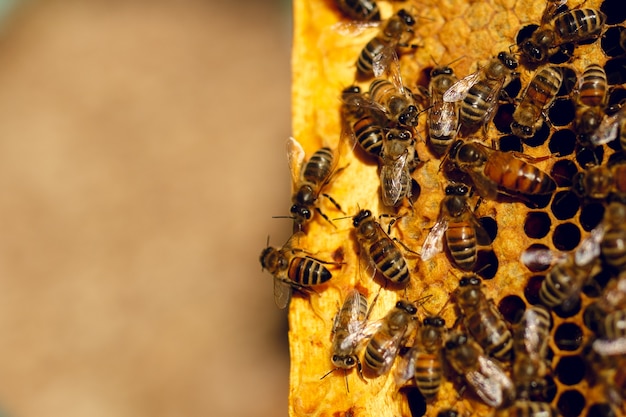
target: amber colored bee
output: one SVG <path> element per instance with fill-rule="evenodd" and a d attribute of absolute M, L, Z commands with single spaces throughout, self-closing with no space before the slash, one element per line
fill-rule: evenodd
<path fill-rule="evenodd" d="M 457 140 L 450 148 L 448 155 L 456 167 L 470 176 L 478 193 L 481 197 L 494 200 L 501 189 L 506 193 L 533 195 L 551 194 L 556 188 L 556 183 L 549 175 L 524 160 L 533 161 L 540 160 L 515 152 L 504 152 L 492 149 L 478 142 Z"/>
<path fill-rule="evenodd" d="M 431 79 L 429 85 L 430 106 L 428 110 L 428 130 L 430 145 L 437 155 L 443 155 L 447 149 L 456 137 L 460 126 L 459 121 L 459 107 L 457 101 L 451 102 L 447 102 L 443 100 L 444 93 L 454 84 L 458 81 L 452 69 L 447 66 L 437 66 L 431 72 Z"/>
<path fill-rule="evenodd" d="M 445 190 L 446 197 L 441 201 L 439 218 L 422 245 L 421 259 L 427 261 L 443 249 L 442 243 L 444 239 L 451 257 L 457 267 L 465 271 L 471 271 L 476 264 L 478 252 L 478 245 L 486 246 L 491 244 L 491 239 L 478 220 L 468 202 L 469 187 L 463 184 L 448 185 Z"/>
<path fill-rule="evenodd" d="M 548 23 L 554 19 L 561 11 L 566 6 L 567 0 L 547 0 L 546 8 L 544 10 L 541 20 L 542 25 Z"/>
<path fill-rule="evenodd" d="M 621 197 L 626 196 L 626 164 L 622 163 L 609 166 L 601 165 L 591 167 L 584 171 L 578 172 L 573 179 L 573 190 L 579 196 L 591 199 L 605 199 L 611 195 Z"/>
<path fill-rule="evenodd" d="M 606 108 L 606 114 L 604 115 L 600 124 L 594 132 L 586 136 L 584 139 L 594 146 L 605 144 L 617 138 L 619 132 L 619 143 L 622 151 L 626 150 L 626 102 L 624 101 Z"/>
<path fill-rule="evenodd" d="M 411 91 L 399 82 L 394 82 L 384 78 L 377 78 L 370 83 L 369 91 L 369 95 L 372 101 L 379 106 L 384 113 L 387 114 L 390 121 L 406 127 L 415 127 L 418 123 L 418 109 Z"/>
<path fill-rule="evenodd" d="M 305 250 L 295 247 L 294 243 L 304 236 L 303 232 L 298 232 L 293 235 L 283 247 L 279 248 L 268 246 L 261 252 L 260 261 L 263 269 L 265 269 L 274 276 L 274 295 L 276 304 L 280 308 L 285 308 L 289 301 L 292 289 L 307 292 L 313 287 L 323 284 L 332 278 L 331 272 L 324 266 L 325 264 L 340 265 L 334 262 L 327 262 L 312 257 L 307 254 Z"/>
<path fill-rule="evenodd" d="M 576 131 L 579 139 L 584 144 L 588 142 L 588 136 L 595 132 L 600 126 L 604 117 L 604 109 L 606 106 L 608 98 L 608 83 L 606 74 L 604 70 L 600 65 L 593 63 L 586 67 L 579 81 L 579 84 L 575 95 L 576 107 L 576 115 L 575 119 Z"/>
<path fill-rule="evenodd" d="M 336 0 L 335 3 L 341 12 L 346 16 L 351 19 L 359 21 L 379 21 L 381 17 L 379 7 L 375 0 Z"/>
<path fill-rule="evenodd" d="M 542 393 L 545 387 L 545 377 L 547 373 L 547 367 L 546 358 L 550 334 L 551 320 L 550 312 L 542 306 L 529 306 L 524 312 L 520 322 L 513 326 L 513 348 L 515 357 L 512 374 L 513 380 L 516 386 L 518 397 L 528 400 L 538 396 Z"/>
<path fill-rule="evenodd" d="M 416 46 L 408 43 L 414 36 L 414 31 L 415 19 L 407 10 L 401 9 L 383 23 L 377 35 L 368 42 L 362 50 L 356 62 L 357 72 L 357 78 L 364 79 L 382 75 L 387 69 L 396 56 L 398 48 L 415 48 Z"/>
<path fill-rule="evenodd" d="M 386 125 L 386 116 L 372 107 L 369 100 L 361 91 L 360 87 L 354 85 L 346 88 L 342 91 L 342 117 L 347 129 L 353 134 L 356 141 L 365 152 L 374 157 L 378 158 L 382 150 L 383 142 L 385 136 L 384 125 Z"/>
<path fill-rule="evenodd" d="M 604 234 L 600 244 L 601 252 L 605 262 L 610 265 L 621 270 L 626 266 L 626 205 L 616 201 L 609 204 L 605 212 L 602 227 L 604 227 Z"/>
<path fill-rule="evenodd" d="M 468 384 L 487 405 L 498 408 L 507 406 L 515 400 L 515 391 L 513 382 L 496 361 L 485 355 L 480 345 L 463 333 L 453 333 L 446 342 L 444 351 L 447 361 L 456 372 L 464 377 Z"/>
<path fill-rule="evenodd" d="M 432 401 L 437 397 L 443 377 L 442 352 L 442 348 L 447 330 L 445 327 L 445 320 L 438 316 L 429 316 L 424 319 L 421 326 L 418 330 L 415 345 L 407 352 L 398 368 L 398 373 L 396 377 L 396 382 L 400 385 L 413 378 L 417 387 L 427 401 Z"/>
<path fill-rule="evenodd" d="M 589 8 L 579 8 L 566 11 L 557 15 L 552 21 L 539 27 L 521 46 L 521 52 L 523 56 L 529 63 L 536 64 L 544 63 L 552 56 L 559 51 L 562 45 L 569 43 L 578 43 L 585 40 L 598 37 L 604 27 L 606 16 L 601 11 Z"/>
<path fill-rule="evenodd" d="M 290 138 L 287 143 L 289 164 L 292 173 L 293 187 L 292 205 L 290 211 L 294 220 L 295 227 L 299 232 L 312 218 L 315 211 L 330 223 L 330 219 L 318 207 L 318 197 L 322 195 L 331 201 L 340 212 L 340 207 L 332 197 L 322 192 L 325 187 L 329 184 L 334 174 L 337 161 L 333 152 L 329 147 L 324 147 L 315 152 L 305 164 L 304 161 L 304 151 L 302 147 L 294 138 Z"/>
<path fill-rule="evenodd" d="M 415 142 L 411 130 L 394 128 L 390 130 L 385 136 L 380 157 L 380 167 L 381 197 L 384 205 L 390 207 L 395 207 L 399 205 L 405 197 L 410 199 L 411 195 L 412 179 L 411 174 L 419 161 L 415 148 Z"/>
<path fill-rule="evenodd" d="M 360 373 L 361 369 L 361 365 L 356 352 L 358 346 L 364 336 L 363 331 L 366 323 L 366 319 L 368 311 L 367 300 L 364 295 L 354 288 L 348 294 L 339 312 L 335 317 L 332 330 L 332 338 L 331 359 L 334 366 L 344 369 L 350 369 L 357 365 Z"/>
<path fill-rule="evenodd" d="M 365 348 L 363 359 L 364 367 L 366 371 L 366 375 L 376 376 L 380 376 L 388 372 L 394 361 L 402 344 L 415 326 L 415 317 L 417 310 L 416 306 L 410 302 L 401 300 L 397 302 L 395 306 L 379 323 L 378 330 L 373 334 Z"/>
<path fill-rule="evenodd" d="M 513 134 L 523 138 L 531 138 L 535 133 L 543 124 L 543 114 L 552 103 L 561 86 L 563 79 L 562 70 L 556 66 L 550 65 L 545 66 L 534 75 L 523 94 L 521 101 L 518 105 L 513 114 L 513 121 L 510 126 Z"/>
<path fill-rule="evenodd" d="M 403 285 L 409 282 L 410 276 L 408 265 L 402 253 L 396 244 L 383 229 L 379 223 L 374 218 L 372 214 L 369 210 L 361 210 L 353 219 L 353 224 L 355 228 L 355 233 L 364 255 L 367 261 L 387 279 L 392 282 Z"/>
<path fill-rule="evenodd" d="M 504 319 L 492 299 L 488 299 L 482 289 L 482 282 L 476 275 L 470 275 L 461 278 L 458 286 L 453 295 L 456 304 L 461 312 L 461 320 L 465 328 L 485 351 L 486 354 L 502 361 L 510 360 L 513 344 L 512 335 Z"/>
<path fill-rule="evenodd" d="M 486 66 L 454 83 L 443 95 L 443 102 L 454 102 L 461 101 L 459 117 L 464 133 L 471 133 L 482 127 L 486 129 L 488 124 L 494 117 L 502 89 L 510 80 L 515 73 L 518 63 L 514 56 L 501 51 L 496 58 L 489 61 Z"/>

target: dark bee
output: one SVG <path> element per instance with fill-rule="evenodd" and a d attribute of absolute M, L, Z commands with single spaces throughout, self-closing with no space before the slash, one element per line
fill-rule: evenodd
<path fill-rule="evenodd" d="M 604 116 L 604 109 L 606 106 L 608 98 L 608 83 L 605 71 L 599 64 L 590 64 L 585 69 L 580 80 L 575 96 L 576 106 L 576 116 L 575 118 L 576 130 L 579 140 L 585 145 L 588 141 L 588 137 L 598 129 Z"/>
<path fill-rule="evenodd" d="M 410 13 L 403 9 L 401 9 L 382 24 L 379 33 L 367 43 L 361 52 L 356 63 L 357 71 L 357 78 L 364 79 L 382 75 L 387 69 L 396 56 L 397 49 L 401 47 L 417 47 L 408 43 L 414 36 L 414 31 L 415 19 Z"/>
<path fill-rule="evenodd" d="M 365 348 L 363 360 L 366 375 L 376 376 L 380 376 L 388 372 L 394 361 L 402 344 L 414 328 L 415 324 L 415 316 L 417 309 L 415 305 L 406 301 L 398 301 L 393 309 L 379 322 L 378 329 L 373 335 Z"/>
<path fill-rule="evenodd" d="M 353 219 L 353 224 L 355 228 L 355 233 L 364 255 L 368 262 L 388 280 L 401 285 L 408 283 L 410 275 L 407 263 L 399 248 L 374 218 L 372 214 L 369 210 L 361 210 Z"/>
<path fill-rule="evenodd" d="M 379 21 L 381 17 L 379 8 L 375 0 L 336 0 L 335 3 L 341 12 L 350 19 L 360 21 Z"/>
<path fill-rule="evenodd" d="M 260 257 L 260 261 L 263 269 L 265 269 L 274 276 L 274 295 L 276 304 L 280 308 L 285 308 L 289 301 L 292 289 L 308 292 L 313 287 L 323 284 L 332 278 L 332 274 L 323 264 L 341 265 L 337 263 L 321 261 L 308 255 L 304 250 L 294 246 L 295 242 L 305 235 L 301 232 L 293 235 L 282 248 L 277 248 L 269 246 L 263 250 Z"/>
<path fill-rule="evenodd" d="M 343 122 L 346 124 L 345 129 L 349 131 L 353 134 L 356 141 L 365 152 L 374 157 L 378 158 L 382 149 L 385 134 L 383 126 L 386 124 L 386 117 L 383 113 L 372 107 L 368 98 L 367 99 L 358 86 L 352 86 L 345 88 L 342 92 L 342 114 Z"/>
<path fill-rule="evenodd" d="M 330 219 L 318 208 L 318 198 L 321 194 L 330 200 L 340 212 L 342 208 L 327 194 L 322 193 L 323 189 L 328 185 L 335 171 L 336 159 L 332 149 L 324 147 L 315 152 L 308 161 L 304 164 L 304 151 L 302 147 L 294 138 L 290 138 L 287 144 L 288 152 L 288 158 L 293 178 L 293 187 L 292 205 L 290 209 L 297 230 L 302 230 L 303 226 L 312 219 L 314 211 L 318 213 L 330 223 Z"/>
<path fill-rule="evenodd" d="M 455 102 L 460 101 L 460 122 L 463 128 L 463 133 L 468 134 L 474 132 L 481 127 L 485 129 L 494 116 L 499 100 L 502 89 L 510 80 L 515 73 L 518 63 L 514 56 L 501 51 L 496 58 L 489 61 L 486 66 L 454 83 L 443 95 L 444 102 Z"/>
<path fill-rule="evenodd" d="M 446 197 L 441 201 L 439 218 L 424 242 L 421 253 L 422 260 L 426 261 L 442 250 L 444 238 L 451 257 L 457 267 L 465 271 L 471 271 L 477 263 L 478 245 L 491 245 L 491 239 L 478 220 L 468 202 L 469 187 L 462 184 L 448 185 L 445 190 Z"/>
<path fill-rule="evenodd" d="M 418 109 L 411 91 L 399 82 L 393 82 L 383 78 L 377 78 L 370 83 L 369 91 L 369 95 L 371 99 L 388 117 L 391 122 L 407 127 L 415 127 L 418 123 Z"/>
<path fill-rule="evenodd" d="M 563 75 L 561 69 L 555 66 L 545 66 L 534 75 L 523 94 L 521 101 L 513 113 L 514 120 L 511 124 L 511 129 L 514 134 L 523 138 L 531 138 L 535 133 L 543 124 L 543 114 L 552 103 L 561 86 L 563 79 Z"/>
<path fill-rule="evenodd" d="M 601 165 L 591 167 L 584 171 L 578 172 L 573 179 L 573 190 L 578 196 L 591 199 L 606 199 L 610 195 L 614 195 L 620 197 L 626 196 L 626 164 L 622 163 L 609 166 Z"/>
<path fill-rule="evenodd" d="M 395 207 L 399 205 L 405 197 L 410 199 L 411 195 L 412 178 L 411 174 L 419 160 L 415 148 L 415 141 L 410 130 L 402 129 L 391 129 L 385 137 L 380 157 L 380 169 L 381 195 L 384 206 Z"/>
<path fill-rule="evenodd" d="M 447 149 L 454 140 L 458 132 L 460 126 L 459 121 L 459 107 L 457 101 L 451 102 L 447 102 L 443 100 L 444 93 L 454 84 L 458 81 L 452 69 L 446 65 L 439 67 L 435 67 L 431 72 L 431 79 L 429 85 L 430 106 L 428 110 L 428 130 L 430 145 L 437 155 L 443 155 Z"/>
<path fill-rule="evenodd" d="M 485 351 L 490 356 L 502 361 L 510 360 L 513 344 L 512 334 L 502 316 L 492 300 L 487 298 L 482 289 L 482 282 L 477 276 L 471 275 L 460 278 L 459 286 L 454 292 L 454 299 L 461 313 L 461 320 L 465 328 Z"/>
<path fill-rule="evenodd" d="M 549 175 L 520 158 L 532 161 L 539 160 L 516 152 L 504 152 L 492 149 L 478 142 L 457 140 L 450 148 L 448 155 L 456 167 L 470 176 L 478 193 L 481 197 L 494 200 L 497 196 L 500 189 L 508 193 L 534 195 L 551 194 L 556 188 L 556 183 Z"/>
<path fill-rule="evenodd" d="M 445 320 L 438 316 L 429 316 L 424 319 L 421 326 L 418 330 L 415 344 L 402 359 L 402 363 L 398 367 L 398 372 L 396 379 L 398 386 L 413 378 L 417 387 L 427 401 L 432 401 L 437 397 L 443 377 L 442 357 L 441 352 L 447 330 L 445 327 Z"/>
<path fill-rule="evenodd" d="M 497 362 L 485 355 L 480 345 L 464 334 L 454 333 L 445 344 L 445 356 L 448 362 L 455 371 L 464 378 L 477 395 L 489 406 L 498 408 L 507 406 L 512 403 L 515 397 L 514 384 Z"/>
<path fill-rule="evenodd" d="M 578 43 L 585 40 L 598 37 L 604 27 L 606 16 L 598 10 L 587 8 L 579 8 L 563 12 L 557 15 L 553 20 L 537 29 L 528 40 L 524 41 L 521 46 L 521 53 L 526 61 L 533 64 L 539 64 L 544 63 L 552 56 L 557 53 L 564 44 L 569 43 Z"/>

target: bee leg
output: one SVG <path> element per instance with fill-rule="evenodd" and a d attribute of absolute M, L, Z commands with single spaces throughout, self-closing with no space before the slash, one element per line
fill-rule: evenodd
<path fill-rule="evenodd" d="M 325 194 L 321 194 L 325 197 L 336 207 L 336 209 L 344 214 L 346 214 L 341 208 L 341 207 L 336 201 L 335 199 L 328 194 L 324 193 Z"/>
<path fill-rule="evenodd" d="M 531 163 L 534 163 L 539 162 L 553 158 L 553 155 L 548 155 L 540 157 L 534 157 L 520 152 L 514 151 L 511 153 L 516 157 L 520 159 L 523 159 Z"/>
<path fill-rule="evenodd" d="M 361 380 L 366 384 L 368 383 L 366 379 L 364 378 L 363 373 L 363 368 L 360 360 L 357 356 L 356 360 L 357 362 L 357 372 Z"/>

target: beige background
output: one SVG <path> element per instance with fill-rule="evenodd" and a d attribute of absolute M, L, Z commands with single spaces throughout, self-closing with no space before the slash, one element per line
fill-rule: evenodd
<path fill-rule="evenodd" d="M 274 244 L 281 244 L 288 236 L 290 221 L 270 218 L 287 212 L 290 186 L 283 143 L 290 133 L 289 88 L 290 15 L 288 1 L 151 0 L 31 1 L 19 7 L 0 30 L 0 405 L 12 416 L 117 416 L 279 416 L 287 414 L 288 356 L 285 313 L 274 308 L 270 275 L 261 272 L 258 257 L 269 233 Z"/>

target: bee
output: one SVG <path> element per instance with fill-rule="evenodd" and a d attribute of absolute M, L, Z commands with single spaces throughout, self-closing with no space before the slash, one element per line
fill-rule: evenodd
<path fill-rule="evenodd" d="M 567 0 L 547 0 L 547 4 L 542 15 L 541 24 L 547 24 L 557 16 L 560 12 L 560 11 L 566 7 Z"/>
<path fill-rule="evenodd" d="M 431 72 L 431 79 L 429 85 L 429 94 L 431 102 L 428 112 L 428 124 L 430 144 L 437 155 L 443 155 L 449 146 L 454 140 L 458 132 L 460 126 L 459 121 L 459 107 L 457 101 L 451 102 L 447 102 L 443 100 L 444 93 L 454 84 L 458 81 L 452 69 L 447 66 L 437 66 Z"/>
<path fill-rule="evenodd" d="M 376 376 L 380 376 L 387 373 L 391 367 L 395 359 L 402 344 L 415 327 L 415 317 L 417 310 L 416 306 L 410 302 L 401 300 L 397 302 L 395 306 L 380 322 L 378 328 L 369 341 L 365 348 L 363 359 L 364 367 L 369 375 Z"/>
<path fill-rule="evenodd" d="M 445 327 L 445 320 L 439 316 L 430 316 L 423 319 L 422 325 L 418 331 L 415 345 L 407 352 L 398 368 L 398 373 L 396 377 L 396 381 L 400 386 L 413 377 L 417 387 L 427 401 L 432 401 L 437 397 L 441 384 L 443 376 L 443 369 L 441 352 L 447 330 Z"/>
<path fill-rule="evenodd" d="M 514 401 L 515 395 L 514 385 L 511 379 L 503 370 L 497 362 L 485 355 L 480 345 L 463 333 L 453 333 L 446 342 L 444 351 L 447 361 L 458 374 L 463 376 L 475 393 L 488 405 L 496 408 L 505 407 Z"/>
<path fill-rule="evenodd" d="M 513 347 L 515 358 L 513 369 L 513 378 L 519 398 L 528 400 L 542 393 L 545 388 L 545 377 L 547 373 L 547 367 L 546 358 L 550 333 L 551 319 L 549 311 L 541 306 L 529 306 L 524 312 L 520 322 L 513 326 Z"/>
<path fill-rule="evenodd" d="M 335 3 L 341 12 L 350 19 L 360 21 L 378 21 L 381 19 L 379 7 L 375 0 L 336 0 Z"/>
<path fill-rule="evenodd" d="M 407 284 L 410 278 L 408 265 L 402 253 L 398 247 L 375 219 L 369 210 L 361 210 L 353 219 L 356 237 L 368 262 L 388 280 L 394 283 L 402 285 Z"/>
<path fill-rule="evenodd" d="M 532 401 L 521 399 L 522 400 L 517 400 L 509 407 L 496 415 L 501 417 L 556 417 L 560 415 L 549 403 L 544 402 Z"/>
<path fill-rule="evenodd" d="M 547 109 L 552 103 L 561 86 L 563 79 L 563 74 L 561 69 L 556 66 L 551 65 L 545 66 L 534 75 L 523 94 L 521 101 L 512 115 L 513 119 L 511 126 L 512 133 L 523 138 L 531 138 L 535 133 L 543 124 L 543 115 Z"/>
<path fill-rule="evenodd" d="M 604 234 L 600 244 L 601 253 L 606 263 L 622 271 L 626 266 L 626 205 L 616 201 L 609 204 L 606 210 L 602 224 Z"/>
<path fill-rule="evenodd" d="M 386 122 L 385 116 L 370 105 L 369 100 L 361 91 L 360 87 L 354 85 L 346 88 L 342 91 L 342 115 L 343 121 L 347 124 L 347 128 L 354 135 L 356 142 L 365 152 L 374 157 L 378 158 L 382 150 L 383 142 L 385 134 L 383 126 Z"/>
<path fill-rule="evenodd" d="M 482 282 L 476 275 L 469 275 L 461 278 L 459 284 L 453 295 L 461 314 L 461 319 L 465 328 L 485 351 L 486 354 L 502 361 L 510 360 L 513 344 L 512 335 L 504 319 L 492 300 L 487 298 L 482 289 Z"/>
<path fill-rule="evenodd" d="M 539 27 L 531 36 L 528 40 L 524 41 L 521 46 L 521 52 L 524 58 L 531 64 L 540 64 L 546 62 L 550 57 L 558 52 L 562 45 L 569 43 L 578 43 L 585 40 L 598 37 L 604 27 L 606 16 L 601 11 L 589 8 L 580 8 L 566 11 L 557 15 L 552 21 Z"/>
<path fill-rule="evenodd" d="M 626 310 L 621 309 L 610 312 L 600 319 L 598 323 L 598 338 L 593 342 L 592 347 L 594 351 L 603 356 L 620 356 L 626 354 Z"/>
<path fill-rule="evenodd" d="M 362 377 L 362 366 L 357 354 L 357 350 L 366 336 L 365 330 L 368 313 L 367 298 L 356 289 L 352 289 L 348 294 L 341 308 L 335 317 L 333 324 L 332 333 L 331 361 L 335 368 L 321 378 L 323 378 L 338 369 L 343 369 L 346 371 L 356 366 L 359 373 Z"/>
<path fill-rule="evenodd" d="M 298 231 L 302 230 L 303 226 L 311 220 L 314 212 L 318 213 L 326 220 L 332 224 L 329 218 L 318 208 L 318 198 L 320 194 L 329 199 L 340 212 L 340 205 L 329 195 L 321 192 L 329 183 L 335 172 L 336 160 L 334 153 L 330 148 L 324 147 L 315 152 L 305 164 L 304 161 L 304 151 L 302 147 L 294 138 L 290 138 L 287 143 L 288 157 L 293 180 L 292 184 L 295 191 L 292 197 L 292 204 L 290 211 L 294 220 L 294 226 Z"/>
<path fill-rule="evenodd" d="M 295 247 L 294 243 L 305 235 L 302 231 L 294 234 L 282 248 L 267 246 L 261 253 L 260 260 L 262 267 L 274 276 L 274 296 L 277 306 L 282 309 L 287 306 L 293 289 L 304 292 L 310 292 L 314 286 L 323 284 L 332 278 L 332 273 L 323 265 L 341 265 L 340 263 L 323 261 L 309 256 L 305 250 Z"/>
<path fill-rule="evenodd" d="M 619 103 L 608 107 L 605 114 L 596 130 L 585 138 L 591 144 L 596 146 L 608 143 L 617 138 L 619 133 L 619 143 L 623 151 L 626 150 L 626 105 L 626 100 Z"/>
<path fill-rule="evenodd" d="M 401 203 L 404 197 L 410 198 L 412 181 L 411 173 L 419 161 L 415 148 L 415 142 L 412 132 L 406 129 L 392 129 L 386 134 L 380 157 L 380 169 L 381 195 L 384 206 L 395 207 Z"/>
<path fill-rule="evenodd" d="M 598 129 L 604 116 L 604 108 L 606 107 L 608 96 L 608 83 L 606 73 L 600 64 L 590 64 L 585 69 L 579 81 L 575 97 L 576 105 L 576 116 L 575 118 L 576 130 L 579 140 L 585 145 L 588 141 L 588 136 Z"/>
<path fill-rule="evenodd" d="M 402 84 L 401 79 L 393 79 L 390 81 L 385 78 L 376 78 L 371 83 L 369 89 L 369 95 L 374 104 L 378 106 L 388 117 L 390 121 L 404 127 L 415 127 L 418 123 L 418 110 L 412 92 Z"/>
<path fill-rule="evenodd" d="M 450 148 L 448 156 L 458 168 L 470 176 L 479 195 L 484 198 L 494 200 L 502 188 L 507 193 L 533 195 L 551 194 L 556 188 L 556 183 L 549 175 L 520 158 L 530 161 L 539 161 L 539 158 L 534 158 L 515 152 L 504 152 L 492 149 L 476 141 L 469 141 L 457 140 Z"/>
<path fill-rule="evenodd" d="M 584 171 L 576 173 L 573 178 L 573 190 L 578 196 L 593 199 L 606 199 L 611 194 L 621 197 L 626 196 L 626 164 L 622 163 L 609 166 L 601 165 L 591 167 Z"/>
<path fill-rule="evenodd" d="M 362 50 L 356 62 L 357 72 L 357 78 L 364 79 L 382 75 L 386 68 L 395 57 L 397 59 L 396 54 L 397 49 L 401 47 L 406 48 L 415 48 L 418 46 L 407 43 L 414 37 L 414 31 L 415 19 L 406 9 L 401 9 L 383 23 L 377 35 L 368 42 Z"/>
<path fill-rule="evenodd" d="M 496 58 L 490 60 L 486 66 L 454 83 L 443 95 L 443 102 L 454 102 L 461 101 L 459 117 L 464 133 L 472 133 L 482 126 L 486 131 L 488 123 L 494 118 L 501 91 L 515 73 L 518 63 L 514 56 L 501 51 Z"/>
<path fill-rule="evenodd" d="M 442 251 L 444 238 L 451 257 L 457 267 L 465 271 L 471 271 L 476 264 L 478 251 L 477 246 L 481 245 L 486 246 L 491 244 L 491 240 L 488 234 L 479 222 L 468 202 L 469 187 L 463 184 L 447 185 L 445 191 L 446 195 L 441 203 L 439 217 L 423 244 L 421 255 L 422 260 L 426 261 L 430 259 L 437 253 Z"/>

